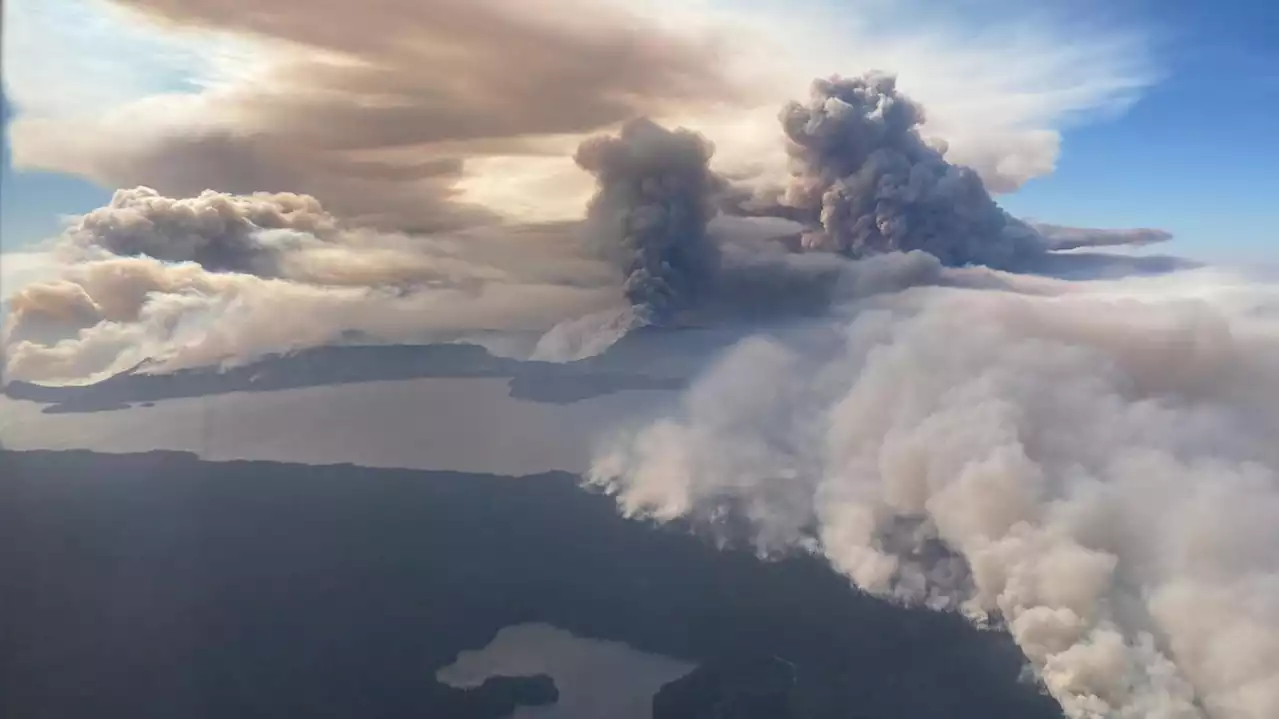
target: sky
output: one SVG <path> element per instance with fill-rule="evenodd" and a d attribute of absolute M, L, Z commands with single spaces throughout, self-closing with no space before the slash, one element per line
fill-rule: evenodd
<path fill-rule="evenodd" d="M 1036 180 L 1004 201 L 1007 208 L 1020 214 L 1048 217 L 1082 225 L 1157 225 L 1175 233 L 1177 252 L 1212 261 L 1275 261 L 1277 244 L 1277 167 L 1270 159 L 1276 151 L 1277 58 L 1277 5 L 1243 0 L 1221 3 L 1176 1 L 1135 6 L 1135 22 L 1147 22 L 1156 38 L 1156 62 L 1163 76 L 1129 110 L 1112 120 L 1069 129 L 1058 167 L 1051 177 Z"/>
<path fill-rule="evenodd" d="M 1211 261 L 1274 263 L 1277 254 L 1277 179 L 1272 157 L 1277 99 L 1275 8 L 1268 2 L 1142 1 L 1106 4 L 970 2 L 947 5 L 819 2 L 778 4 L 757 0 L 741 4 L 766 20 L 792 6 L 828 20 L 830 45 L 839 48 L 847 22 L 849 38 L 889 35 L 902 40 L 881 54 L 889 61 L 906 54 L 913 61 L 934 52 L 930 38 L 941 35 L 978 54 L 1010 37 L 993 38 L 983 27 L 994 21 L 1027 28 L 1035 43 L 1082 48 L 1082 54 L 1101 42 L 1125 45 L 1091 73 L 1134 82 L 1112 96 L 1085 100 L 1083 111 L 1046 110 L 1047 126 L 1062 135 L 1054 168 L 998 198 L 1015 215 L 1061 224 L 1116 227 L 1159 227 L 1175 234 L 1169 252 Z M 103 205 L 116 187 L 69 162 L 27 161 L 17 168 L 8 127 L 15 117 L 88 115 L 150 96 L 200 91 L 253 56 L 253 49 L 229 34 L 179 32 L 143 22 L 98 0 L 15 0 L 6 4 L 5 33 L 6 138 L 0 228 L 7 251 L 55 235 L 66 217 Z M 1028 59 L 1029 75 L 1014 82 L 1008 93 L 1033 96 L 1038 73 L 1055 73 L 1047 50 L 1036 49 Z M 811 74 L 857 74 L 868 67 L 821 67 L 832 54 L 800 48 Z M 920 82 L 931 66 L 922 60 L 919 67 L 883 67 L 903 73 L 903 83 Z M 923 13 L 935 18 L 932 25 L 915 33 L 912 27 Z M 969 126 L 981 126 L 981 116 L 962 118 Z M 735 11 L 712 7 L 720 17 Z M 719 141 L 713 126 L 703 130 Z"/>

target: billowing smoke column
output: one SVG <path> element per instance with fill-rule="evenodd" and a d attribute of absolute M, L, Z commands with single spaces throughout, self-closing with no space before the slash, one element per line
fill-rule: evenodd
<path fill-rule="evenodd" d="M 597 178 L 598 189 L 588 208 L 588 223 L 605 250 L 625 272 L 625 293 L 641 322 L 661 324 L 671 321 L 676 313 L 692 304 L 711 282 L 718 260 L 716 248 L 707 236 L 707 225 L 715 212 L 713 195 L 719 183 L 708 167 L 714 146 L 702 136 L 680 128 L 671 132 L 644 118 L 627 122 L 617 137 L 601 136 L 586 140 L 578 149 L 574 161 Z"/>
<path fill-rule="evenodd" d="M 774 211 L 807 224 L 811 229 L 801 238 L 805 247 L 831 250 L 857 257 L 888 251 L 926 250 L 948 265 L 979 264 L 1005 268 L 1015 262 L 1020 252 L 1036 246 L 1036 233 L 995 205 L 975 171 L 948 163 L 940 151 L 925 142 L 917 131 L 925 116 L 921 107 L 897 92 L 894 76 L 869 74 L 859 78 L 816 79 L 808 103 L 790 102 L 780 114 L 792 163 L 792 183 L 784 189 Z"/>

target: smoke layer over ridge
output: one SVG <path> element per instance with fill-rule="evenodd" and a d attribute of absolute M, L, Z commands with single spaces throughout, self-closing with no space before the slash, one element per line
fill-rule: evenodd
<path fill-rule="evenodd" d="M 266 354 L 340 342 L 353 333 L 369 342 L 445 342 L 485 330 L 545 330 L 565 318 L 618 305 L 612 269 L 582 251 L 574 228 L 556 224 L 413 236 L 341 226 L 313 197 L 289 194 L 231 195 L 209 191 L 188 199 L 165 198 L 147 188 L 118 191 L 110 204 L 77 219 L 53 245 L 54 278 L 25 285 L 8 296 L 3 335 L 7 378 L 64 382 L 98 378 L 147 362 L 151 371 L 251 361 Z"/>

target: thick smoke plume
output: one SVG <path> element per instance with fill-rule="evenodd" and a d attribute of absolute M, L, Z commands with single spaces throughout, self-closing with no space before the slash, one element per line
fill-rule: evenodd
<path fill-rule="evenodd" d="M 807 248 L 831 250 L 858 257 L 881 252 L 925 250 L 949 265 L 975 263 L 1004 268 L 1015 263 L 1022 252 L 1037 248 L 1035 232 L 1000 209 L 992 200 L 977 173 L 968 168 L 947 163 L 940 149 L 925 142 L 918 130 L 924 119 L 923 108 L 898 93 L 893 75 L 871 74 L 862 77 L 815 80 L 808 103 L 790 102 L 779 114 L 792 163 L 792 181 L 770 198 L 758 197 L 747 203 L 746 211 L 787 216 L 809 226 L 801 241 Z"/>
<path fill-rule="evenodd" d="M 575 154 L 576 163 L 596 177 L 598 188 L 587 209 L 588 224 L 608 254 L 619 263 L 625 276 L 624 292 L 643 322 L 660 323 L 668 322 L 678 310 L 688 306 L 711 284 L 717 265 L 717 249 L 707 236 L 707 226 L 715 213 L 714 192 L 719 182 L 708 166 L 715 148 L 706 138 L 681 128 L 670 132 L 645 118 L 626 122 L 618 137 L 600 136 L 585 141 Z"/>
<path fill-rule="evenodd" d="M 848 304 L 825 338 L 749 339 L 735 348 L 687 392 L 680 412 L 607 445 L 597 456 L 589 480 L 615 494 L 624 514 L 666 520 L 687 516 L 713 529 L 746 524 L 760 553 L 819 552 L 864 591 L 899 601 L 955 610 L 1010 632 L 1043 683 L 1072 719 L 1265 719 L 1277 714 L 1277 291 L 1196 272 L 1118 282 L 1069 282 L 969 270 L 942 270 L 970 288 L 919 287 L 865 297 Z M 979 273 L 1006 289 L 977 289 Z"/>

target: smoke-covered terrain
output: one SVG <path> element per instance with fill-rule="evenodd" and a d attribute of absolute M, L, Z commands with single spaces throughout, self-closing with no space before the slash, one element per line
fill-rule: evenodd
<path fill-rule="evenodd" d="M 892 75 L 816 80 L 808 100 L 781 108 L 779 137 L 791 162 L 786 178 L 746 181 L 713 172 L 714 138 L 638 118 L 582 143 L 573 159 L 597 184 L 581 222 L 490 224 L 433 233 L 362 227 L 306 195 L 207 193 L 171 199 L 145 187 L 117 191 L 110 205 L 78 218 L 46 247 L 22 287 L 6 288 L 5 369 L 7 380 L 79 384 L 122 373 L 168 375 L 187 368 L 241 366 L 270 355 L 334 345 L 423 344 L 533 335 L 534 342 L 505 346 L 515 365 L 608 357 L 621 338 L 691 326 L 727 328 L 743 339 L 698 374 L 672 415 L 619 435 L 599 448 L 587 482 L 614 495 L 626 516 L 688 523 L 770 559 L 803 553 L 822 557 L 861 592 L 898 603 L 941 610 L 1010 635 L 1038 679 L 1071 719 L 1263 719 L 1277 714 L 1277 288 L 1176 259 L 1104 252 L 1170 239 L 1160 230 L 1092 230 L 1015 219 L 993 200 L 976 171 L 948 162 L 945 144 L 922 135 L 924 109 L 900 93 Z"/>

